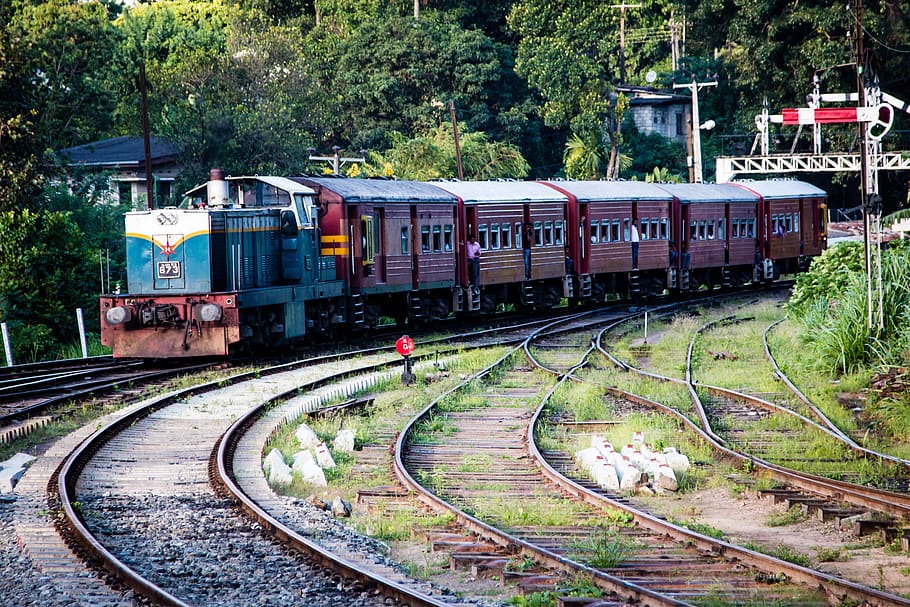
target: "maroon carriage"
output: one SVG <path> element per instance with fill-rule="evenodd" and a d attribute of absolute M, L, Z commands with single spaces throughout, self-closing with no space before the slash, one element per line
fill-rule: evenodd
<path fill-rule="evenodd" d="M 412 325 L 444 317 L 460 307 L 453 298 L 456 266 L 456 197 L 432 185 L 420 182 L 360 179 L 296 177 L 295 180 L 316 190 L 319 208 L 322 250 L 324 255 L 334 255 L 338 277 L 345 280 L 350 292 L 348 315 L 352 324 L 373 327 L 384 316 L 402 323 L 407 319 Z"/>
<path fill-rule="evenodd" d="M 512 303 L 532 307 L 549 307 L 558 304 L 571 284 L 567 281 L 565 246 L 567 233 L 566 212 L 567 196 L 536 182 L 496 181 L 475 182 L 447 181 L 434 184 L 457 196 L 459 203 L 459 273 L 459 279 L 467 294 L 468 309 L 494 313 L 498 305 Z M 481 247 L 479 290 L 470 289 L 466 255 L 466 242 L 470 233 L 475 234 Z"/>
<path fill-rule="evenodd" d="M 738 285 L 752 280 L 757 258 L 757 244 L 756 235 L 759 197 L 753 193 L 731 184 L 661 184 L 661 188 L 675 197 L 671 230 L 673 241 L 679 243 L 679 250 L 673 265 L 675 270 L 670 286 L 682 290 L 694 290 L 704 286 L 708 288 Z"/>
<path fill-rule="evenodd" d="M 743 181 L 734 183 L 760 197 L 758 234 L 762 258 L 767 269 L 765 278 L 771 278 L 783 273 L 793 273 L 807 269 L 809 259 L 820 254 L 826 246 L 827 195 L 824 191 L 809 183 L 790 179 Z"/>
<path fill-rule="evenodd" d="M 571 257 L 578 274 L 578 291 L 584 296 L 590 295 L 597 301 L 603 301 L 605 294 L 642 290 L 647 293 L 659 293 L 666 287 L 670 245 L 669 218 L 673 197 L 657 185 L 641 182 L 609 181 L 559 181 L 546 184 L 569 196 L 569 216 L 578 229 L 571 231 L 579 235 L 569 241 Z"/>

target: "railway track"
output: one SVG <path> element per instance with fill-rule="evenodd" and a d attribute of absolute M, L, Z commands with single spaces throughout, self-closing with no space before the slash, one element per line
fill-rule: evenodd
<path fill-rule="evenodd" d="M 189 365 L 185 362 L 153 364 L 145 361 L 116 361 L 108 357 L 27 365 L 25 369 L 7 368 L 4 379 L 0 380 L 0 443 L 8 443 L 25 437 L 31 432 L 61 418 L 77 413 L 84 413 L 87 402 L 92 410 L 103 411 L 109 406 L 117 406 L 146 389 L 151 389 L 155 386 L 164 386 L 177 377 L 222 367 L 221 363 L 205 362 Z"/>
<path fill-rule="evenodd" d="M 61 463 L 59 480 L 50 480 L 59 492 L 50 505 L 66 538 L 97 570 L 106 570 L 118 589 L 130 597 L 142 596 L 164 604 L 237 604 L 238 597 L 271 596 L 278 567 L 284 565 L 296 579 L 305 576 L 307 584 L 291 584 L 291 588 L 311 588 L 297 596 L 281 596 L 282 604 L 379 604 L 391 596 L 406 604 L 441 605 L 431 592 L 404 600 L 393 591 L 380 591 L 384 584 L 345 567 L 344 558 L 297 544 L 308 555 L 302 558 L 309 570 L 298 572 L 301 556 L 268 552 L 275 549 L 274 527 L 254 524 L 250 533 L 249 520 L 229 515 L 222 482 L 215 495 L 201 491 L 216 467 L 209 459 L 205 445 L 217 447 L 219 434 L 255 403 L 271 408 L 277 400 L 295 407 L 295 399 L 309 403 L 306 391 L 381 367 L 385 376 L 400 370 L 400 358 L 384 349 L 359 353 L 362 359 L 376 359 L 351 371 L 351 355 L 338 355 L 257 370 L 149 400 L 123 412 L 94 437 L 85 441 Z M 265 571 L 257 563 L 247 581 L 238 579 L 244 559 L 230 551 L 245 545 L 256 553 L 249 563 L 275 562 L 275 570 Z M 290 508 L 296 528 L 312 529 L 314 515 L 299 504 Z M 341 532 L 342 541 L 369 553 L 368 559 L 375 560 L 377 547 Z M 475 332 L 462 340 L 488 345 L 504 338 L 491 333 Z M 56 551 L 42 554 L 41 541 L 36 541 L 35 561 L 57 559 Z M 333 525 L 316 517 L 319 537 L 329 535 Z M 218 513 L 203 517 L 203 530 L 192 522 L 196 510 Z M 320 575 L 331 584 L 317 588 L 318 569 L 332 567 L 332 573 Z M 449 340 L 439 350 L 463 347 L 460 340 Z M 230 396 L 218 396 L 217 390 L 231 391 L 230 385 L 243 382 Z M 198 565 L 201 555 L 220 564 L 209 567 Z M 432 360 L 441 354 L 431 350 L 418 359 Z M 178 550 L 161 543 L 166 536 L 182 549 Z M 352 389 L 361 389 L 364 380 L 355 378 Z M 80 594 L 72 580 L 66 591 Z M 237 538 L 225 529 L 234 525 Z M 256 460 L 252 470 L 262 476 Z M 188 603 L 181 596 L 192 597 Z"/>
<path fill-rule="evenodd" d="M 299 501 L 276 498 L 258 472 L 262 446 L 277 424 L 367 388 L 372 380 L 356 380 L 344 389 L 321 387 L 328 382 L 324 368 L 312 381 L 299 376 L 284 388 L 244 388 L 228 398 L 223 417 L 217 421 L 211 397 L 184 395 L 182 403 L 166 408 L 164 399 L 147 405 L 152 411 L 119 422 L 143 435 L 138 444 L 111 442 L 97 453 L 109 452 L 98 471 L 83 472 L 79 481 L 60 479 L 60 507 L 77 504 L 69 518 L 96 524 L 95 535 L 113 544 L 114 567 L 120 588 L 106 605 L 134 599 L 136 592 L 169 604 L 215 604 L 223 598 L 257 596 L 256 581 L 228 583 L 226 588 L 211 583 L 227 576 L 222 566 L 193 565 L 172 546 L 213 555 L 231 571 L 242 572 L 247 556 L 238 555 L 236 545 L 256 544 L 255 554 L 277 564 L 300 562 L 297 554 L 264 552 L 276 536 L 283 542 L 316 543 L 329 552 L 351 552 L 354 545 L 370 548 L 356 558 L 348 557 L 345 572 L 330 574 L 334 586 L 296 585 L 313 590 L 299 597 L 275 596 L 292 604 L 318 604 L 315 594 L 343 588 L 332 600 L 365 605 L 381 594 L 407 604 L 451 605 L 460 602 L 440 589 L 412 579 L 375 554 L 382 548 L 341 532 L 329 521 L 313 519 Z M 478 513 L 474 504 L 492 497 L 505 504 L 504 478 L 514 472 L 539 501 L 554 497 L 553 483 L 561 483 L 566 509 L 579 512 L 578 519 L 538 529 L 536 524 L 514 524 L 511 539 L 499 540 L 476 516 L 461 520 L 465 528 L 434 531 L 434 545 L 455 547 L 451 562 L 481 575 L 497 575 L 521 582 L 524 593 L 581 583 L 577 573 L 600 584 L 608 601 L 638 600 L 643 604 L 689 604 L 714 593 L 729 593 L 747 605 L 754 594 L 802 604 L 829 604 L 829 596 L 854 597 L 862 590 L 810 581 L 772 567 L 768 572 L 732 547 L 707 547 L 703 539 L 683 538 L 660 527 L 650 531 L 636 518 L 647 514 L 622 514 L 605 526 L 603 509 L 619 512 L 624 501 L 620 496 L 601 496 L 584 480 L 545 480 L 528 464 L 527 429 L 515 422 L 517 410 L 524 408 L 529 421 L 549 382 L 537 373 L 531 382 L 524 363 L 498 387 L 485 388 L 479 399 L 494 403 L 480 414 L 469 409 L 446 412 L 446 417 L 464 424 L 465 436 L 481 436 L 486 442 L 481 450 L 475 440 L 458 440 L 470 459 L 449 454 L 422 479 L 449 491 L 460 491 L 464 514 Z M 524 348 L 564 378 L 575 378 L 579 356 L 565 353 L 585 348 L 591 337 L 591 321 L 574 319 L 574 331 L 541 330 L 546 337 Z M 595 560 L 600 549 L 620 536 L 640 551 L 621 565 L 600 569 L 584 562 Z M 388 487 L 364 491 L 363 499 L 411 502 L 402 489 Z M 228 483 L 234 500 L 247 496 L 253 506 L 244 506 L 256 522 L 236 517 L 222 490 Z M 570 472 L 568 454 L 550 448 L 540 456 L 555 469 Z M 160 590 L 124 588 L 131 575 L 117 568 L 132 559 L 140 563 L 126 568 L 146 583 L 150 581 Z M 211 462 L 191 447 L 213 443 L 227 427 L 231 428 Z M 500 462 L 495 482 L 480 482 L 481 469 L 490 461 Z M 392 428 L 378 434 L 371 458 L 383 458 L 381 442 L 395 435 Z M 312 554 L 305 560 L 321 572 L 333 556 Z M 872 594 L 862 599 L 873 605 L 908 604 Z M 513 340 L 532 329 L 523 328 L 507 339 L 491 335 L 480 339 L 490 344 Z M 198 508 L 207 509 L 202 530 L 189 524 Z M 357 581 L 362 566 L 385 581 Z M 124 528 L 144 539 L 119 545 Z M 149 485 L 177 488 L 147 498 Z M 729 587 L 713 585 L 706 580 L 729 574 Z M 199 491 L 215 476 L 220 492 Z M 228 543 L 236 552 L 220 555 L 217 545 Z M 82 490 L 82 484 L 98 483 L 84 495 L 68 493 Z M 177 448 L 174 436 L 189 440 L 190 447 Z M 196 586 L 181 586 L 187 577 L 202 579 Z M 393 355 L 392 369 L 381 373 L 395 375 L 400 363 Z M 827 588 L 821 595 L 806 588 L 806 584 Z M 255 400 L 259 413 L 243 416 Z M 157 529 L 161 536 L 143 537 L 142 532 Z M 446 356 L 444 346 L 427 358 Z M 508 507 L 491 516 L 506 518 Z M 680 563 L 692 574 L 680 577 Z M 239 439 L 227 439 L 235 427 Z M 147 542 L 153 547 L 147 551 L 138 546 Z M 579 493 L 576 485 L 589 491 L 591 495 Z M 180 533 L 162 542 L 166 533 Z M 423 499 L 439 508 L 431 496 Z M 267 385 L 275 379 L 259 378 Z"/>
<path fill-rule="evenodd" d="M 623 531 L 584 523 L 593 519 L 601 523 L 605 515 L 581 511 L 568 522 L 546 524 L 532 514 L 554 510 L 572 511 L 574 502 L 555 499 L 552 490 L 530 469 L 522 447 L 526 439 L 531 452 L 537 452 L 532 433 L 524 434 L 515 419 L 529 416 L 517 403 L 545 392 L 544 386 L 517 386 L 507 370 L 498 372 L 506 378 L 485 387 L 480 400 L 484 405 L 465 408 L 450 405 L 439 411 L 454 428 L 435 438 L 421 436 L 419 423 L 410 425 L 397 443 L 403 451 L 397 462 L 397 473 L 411 489 L 421 491 L 424 500 L 440 509 L 451 508 L 462 525 L 510 553 L 507 557 L 497 553 L 471 557 L 503 563 L 526 557 L 547 565 L 551 573 L 541 587 L 551 590 L 565 583 L 553 577 L 552 571 L 583 573 L 617 602 L 630 599 L 657 604 L 685 604 L 712 596 L 734 597 L 738 604 L 768 604 L 769 599 L 804 604 L 828 604 L 832 597 L 850 598 L 874 604 L 907 604 L 904 599 L 685 530 L 625 505 L 618 496 L 608 497 L 565 479 L 549 463 L 542 463 L 550 480 L 567 493 L 603 507 L 624 509 L 634 522 L 628 566 L 599 569 L 586 564 L 599 558 L 596 547 L 604 545 L 606 533 L 615 533 L 609 540 L 615 548 Z M 557 367 L 565 380 L 574 370 L 563 356 L 552 358 L 540 366 Z M 551 354 L 567 341 L 563 335 L 531 349 Z M 516 505 L 531 524 L 524 526 L 511 513 Z M 566 468 L 566 455 L 551 454 L 559 466 Z M 466 463 L 478 459 L 483 467 L 479 472 Z M 766 582 L 790 580 L 793 584 L 768 584 Z M 420 480 L 431 487 L 420 489 Z"/>

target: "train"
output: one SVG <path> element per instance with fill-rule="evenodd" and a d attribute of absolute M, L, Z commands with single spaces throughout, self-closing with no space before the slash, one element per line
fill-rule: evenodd
<path fill-rule="evenodd" d="M 679 184 L 626 181 L 414 181 L 323 176 L 226 176 L 214 169 L 207 182 L 187 192 L 183 206 L 128 212 L 125 217 L 127 291 L 100 296 L 101 338 L 117 358 L 222 357 L 238 352 L 361 334 L 388 323 L 417 328 L 454 315 L 482 318 L 505 309 L 550 309 L 564 302 L 594 304 L 618 297 L 644 298 L 718 288 L 736 289 L 805 270 L 826 245 L 827 193 L 810 183 L 789 179 Z M 467 254 L 469 238 L 479 244 L 479 273 L 470 272 Z"/>

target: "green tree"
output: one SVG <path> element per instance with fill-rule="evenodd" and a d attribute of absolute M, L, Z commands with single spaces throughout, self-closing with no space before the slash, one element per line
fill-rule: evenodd
<path fill-rule="evenodd" d="M 624 49 L 619 49 L 621 11 L 612 5 L 582 0 L 572 0 L 554 3 L 543 0 L 521 0 L 513 5 L 507 21 L 519 38 L 516 69 L 544 99 L 542 114 L 548 125 L 567 128 L 590 147 L 606 133 L 609 143 L 606 177 L 619 176 L 621 140 L 619 129 L 627 105 L 625 97 L 614 93 L 615 84 L 621 84 L 620 57 L 624 57 L 626 82 L 641 82 L 646 70 L 657 64 L 664 64 L 669 54 L 666 24 L 669 17 L 669 3 L 655 2 L 639 11 L 626 13 L 626 23 L 629 33 L 638 32 Z"/>
<path fill-rule="evenodd" d="M 627 120 L 623 126 L 623 152 L 630 157 L 630 165 L 622 171 L 622 177 L 636 179 L 643 179 L 657 175 L 663 177 L 657 181 L 671 181 L 688 180 L 686 161 L 686 149 L 680 144 L 655 133 L 643 134 L 639 131 L 631 120 Z M 659 167 L 663 170 L 656 171 Z"/>
<path fill-rule="evenodd" d="M 109 79 L 107 75 L 117 34 L 110 22 L 108 5 L 100 2 L 72 2 L 68 0 L 49 0 L 44 2 L 17 2 L 8 24 L 8 35 L 15 41 L 20 60 L 17 65 L 20 101 L 23 115 L 30 114 L 36 138 L 35 154 L 40 154 L 45 147 L 60 148 L 93 140 L 108 129 L 113 98 L 108 87 Z"/>
<path fill-rule="evenodd" d="M 85 236 L 67 212 L 34 212 L 26 210 L 0 212 L 0 318 L 12 326 L 17 362 L 40 359 L 57 350 L 60 345 L 75 341 L 76 335 L 75 309 L 80 307 L 90 312 L 86 315 L 91 323 L 91 311 L 98 308 L 89 277 L 96 267 L 97 255 L 87 249 Z"/>
<path fill-rule="evenodd" d="M 453 131 L 449 125 L 442 124 L 435 129 L 413 138 L 407 138 L 399 133 L 393 134 L 393 146 L 383 154 L 373 152 L 366 168 L 368 174 L 398 177 L 402 179 L 423 180 L 458 177 Z M 485 133 L 461 130 L 459 139 L 462 156 L 464 179 L 469 180 L 478 180 L 498 178 L 524 179 L 530 169 L 516 146 L 490 140 Z"/>

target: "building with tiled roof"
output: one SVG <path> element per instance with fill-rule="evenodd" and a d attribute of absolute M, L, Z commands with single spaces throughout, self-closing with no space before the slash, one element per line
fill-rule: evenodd
<path fill-rule="evenodd" d="M 136 208 L 145 208 L 147 201 L 145 158 L 144 142 L 142 137 L 121 136 L 58 150 L 56 154 L 63 164 L 70 167 L 84 167 L 101 172 L 107 172 L 110 176 L 110 189 L 113 196 L 122 202 L 129 202 Z M 156 206 L 163 206 L 172 202 L 174 180 L 182 168 L 179 159 L 179 148 L 173 143 L 165 139 L 152 136 L 150 140 L 150 157 L 154 183 Z"/>

